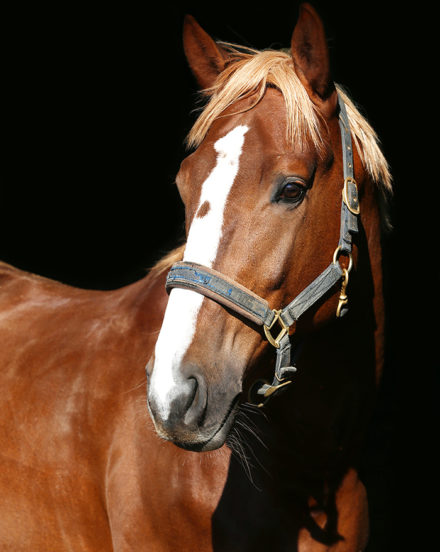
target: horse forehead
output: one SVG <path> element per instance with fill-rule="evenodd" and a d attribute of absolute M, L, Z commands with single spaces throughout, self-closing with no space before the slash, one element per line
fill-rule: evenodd
<path fill-rule="evenodd" d="M 261 138 L 267 141 L 276 142 L 283 146 L 287 146 L 287 114 L 285 102 L 281 93 L 277 89 L 268 88 L 261 100 L 250 113 L 253 118 L 253 124 L 256 130 L 260 135 Z"/>
<path fill-rule="evenodd" d="M 217 130 L 218 136 L 226 130 L 222 127 L 229 118 L 229 128 L 239 125 L 245 125 L 250 129 L 245 142 L 243 152 L 251 155 L 255 153 L 255 157 L 262 158 L 265 151 L 277 150 L 278 151 L 287 151 L 292 149 L 287 140 L 287 118 L 284 100 L 281 94 L 278 90 L 269 88 L 261 99 L 255 104 L 256 100 L 253 96 L 237 102 L 225 111 L 224 116 L 219 119 L 219 129 Z M 254 149 L 258 142 L 263 147 Z"/>
<path fill-rule="evenodd" d="M 203 157 L 206 164 L 210 164 L 211 168 L 215 165 L 218 146 L 217 142 L 237 127 L 246 126 L 249 130 L 243 148 L 243 153 L 250 153 L 254 152 L 252 145 L 258 141 L 266 143 L 276 144 L 282 149 L 289 149 L 286 137 L 286 127 L 287 121 L 285 104 L 281 93 L 275 89 L 268 89 L 258 102 L 255 93 L 234 103 L 222 113 L 221 117 L 213 121 L 205 139 L 196 151 L 185 160 L 182 165 L 185 169 L 193 167 L 193 160 L 200 161 Z"/>

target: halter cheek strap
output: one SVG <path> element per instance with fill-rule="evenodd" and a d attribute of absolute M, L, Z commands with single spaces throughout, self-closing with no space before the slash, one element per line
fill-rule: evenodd
<path fill-rule="evenodd" d="M 193 290 L 220 303 L 256 324 L 262 326 L 268 340 L 276 349 L 277 354 L 273 384 L 261 384 L 255 393 L 260 397 L 259 407 L 281 389 L 291 383 L 291 376 L 297 370 L 292 364 L 291 345 L 289 331 L 299 317 L 311 307 L 342 279 L 342 287 L 336 314 L 339 318 L 346 313 L 348 300 L 346 293 L 349 273 L 352 267 L 352 235 L 358 232 L 359 199 L 356 182 L 354 178 L 352 142 L 349 123 L 345 105 L 339 96 L 340 113 L 339 118 L 343 154 L 344 182 L 342 193 L 340 238 L 332 260 L 328 267 L 285 307 L 279 310 L 271 310 L 267 301 L 243 286 L 213 269 L 195 263 L 182 261 L 174 264 L 168 274 L 166 284 L 167 290 L 177 287 Z M 349 257 L 349 268 L 342 268 L 338 260 L 341 254 Z M 275 332 L 279 333 L 274 337 Z"/>
<path fill-rule="evenodd" d="M 343 157 L 343 167 L 344 183 L 342 195 L 341 218 L 340 237 L 338 245 L 343 253 L 350 254 L 352 249 L 352 234 L 358 233 L 358 222 L 357 217 L 360 213 L 360 209 L 357 186 L 354 178 L 353 159 L 353 153 L 350 127 L 345 105 L 340 96 L 338 96 L 340 110 L 339 119 L 339 124 L 341 132 L 342 149 Z"/>

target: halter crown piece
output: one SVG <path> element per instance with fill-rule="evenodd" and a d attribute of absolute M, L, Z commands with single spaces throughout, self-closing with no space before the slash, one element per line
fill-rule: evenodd
<path fill-rule="evenodd" d="M 328 267 L 285 307 L 279 310 L 271 310 L 267 301 L 233 280 L 210 268 L 191 262 L 177 262 L 171 268 L 167 276 L 166 287 L 168 292 L 175 287 L 189 289 L 215 300 L 258 325 L 263 326 L 266 337 L 276 350 L 276 359 L 275 372 L 272 384 L 260 383 L 255 391 L 258 406 L 262 406 L 275 394 L 292 382 L 292 375 L 297 371 L 291 360 L 291 343 L 289 331 L 299 317 L 331 289 L 338 281 L 343 280 L 336 315 L 340 317 L 346 314 L 348 299 L 346 293 L 349 275 L 352 265 L 352 235 L 358 232 L 358 217 L 360 210 L 357 186 L 354 176 L 352 142 L 349 122 L 344 102 L 338 95 L 340 111 L 339 120 L 342 141 L 344 181 L 342 195 L 340 237 L 331 262 Z M 348 256 L 349 260 L 348 268 L 342 268 L 338 260 L 340 255 Z M 272 332 L 276 323 L 281 327 L 278 334 L 275 338 Z"/>

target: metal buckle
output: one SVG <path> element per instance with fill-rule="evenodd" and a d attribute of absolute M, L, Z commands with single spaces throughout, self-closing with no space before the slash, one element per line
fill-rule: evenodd
<path fill-rule="evenodd" d="M 263 327 L 266 337 L 270 344 L 274 346 L 275 348 L 279 348 L 281 339 L 287 334 L 289 330 L 289 326 L 285 324 L 281 317 L 282 310 L 277 310 L 273 309 L 274 319 L 268 327 L 266 324 Z M 270 331 L 274 325 L 278 321 L 282 329 L 279 333 L 276 338 L 273 337 Z"/>
<path fill-rule="evenodd" d="M 356 215 L 360 215 L 360 205 L 358 196 L 357 183 L 353 177 L 348 177 L 344 179 L 344 184 L 342 194 L 344 203 L 352 214 Z"/>

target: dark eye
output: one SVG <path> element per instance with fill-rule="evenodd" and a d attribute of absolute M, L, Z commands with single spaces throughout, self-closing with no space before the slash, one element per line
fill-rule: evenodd
<path fill-rule="evenodd" d="M 297 181 L 287 181 L 280 189 L 276 200 L 288 203 L 299 203 L 303 198 L 305 194 L 306 190 L 305 185 Z"/>

